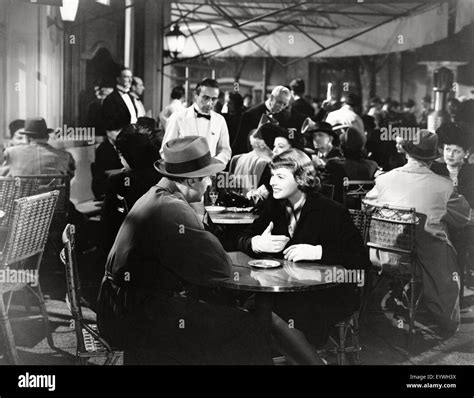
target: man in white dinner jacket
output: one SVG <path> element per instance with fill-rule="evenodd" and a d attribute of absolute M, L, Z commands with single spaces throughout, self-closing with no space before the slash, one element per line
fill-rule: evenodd
<path fill-rule="evenodd" d="M 206 78 L 198 83 L 195 90 L 195 101 L 191 106 L 182 111 L 173 113 L 168 120 L 160 154 L 163 155 L 163 146 L 172 139 L 181 138 L 192 135 L 204 136 L 207 139 L 210 150 L 212 156 L 226 165 L 229 161 L 232 155 L 229 139 L 229 135 L 227 125 L 223 116 L 213 111 L 214 106 L 217 101 L 219 93 L 219 87 L 217 81 L 213 79 Z"/>

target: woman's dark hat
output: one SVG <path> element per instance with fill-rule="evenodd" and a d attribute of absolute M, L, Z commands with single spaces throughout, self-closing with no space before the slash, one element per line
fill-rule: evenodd
<path fill-rule="evenodd" d="M 445 144 L 448 145 L 456 145 L 462 148 L 466 151 L 471 149 L 473 145 L 472 132 L 470 132 L 468 127 L 465 123 L 460 123 L 444 122 L 436 131 L 439 138 L 438 144 L 441 146 Z"/>
<path fill-rule="evenodd" d="M 341 149 L 345 152 L 353 153 L 357 153 L 361 152 L 364 148 L 366 144 L 366 138 L 365 134 L 360 132 L 359 130 L 352 127 L 349 127 L 345 132 L 341 134 L 340 139 L 341 145 Z"/>
<path fill-rule="evenodd" d="M 21 119 L 16 119 L 9 124 L 10 136 L 12 139 L 14 135 L 18 130 L 24 130 L 25 126 L 25 120 Z"/>
<path fill-rule="evenodd" d="M 262 139 L 271 150 L 274 146 L 274 142 L 277 137 L 282 137 L 287 139 L 290 144 L 293 148 L 302 149 L 303 147 L 302 138 L 302 134 L 294 130 L 289 131 L 288 129 L 272 123 L 267 123 L 260 126 L 256 132 L 255 137 Z"/>
<path fill-rule="evenodd" d="M 163 159 L 155 162 L 153 167 L 164 176 L 190 178 L 197 178 L 212 175 L 224 170 L 225 164 L 216 159 L 211 157 L 207 139 L 199 136 L 187 136 L 187 137 L 171 140 L 166 143 L 163 147 Z"/>
<path fill-rule="evenodd" d="M 32 138 L 48 138 L 50 133 L 54 131 L 54 129 L 48 128 L 44 118 L 38 117 L 33 118 L 27 118 L 25 122 L 25 126 L 24 131 L 20 133 L 30 136 Z"/>
<path fill-rule="evenodd" d="M 437 149 L 438 145 L 438 138 L 437 134 L 432 132 L 428 130 L 423 129 L 416 132 L 415 136 L 417 142 L 415 145 L 415 140 L 404 141 L 402 144 L 402 147 L 406 152 L 409 155 L 413 158 L 424 161 L 429 161 L 437 159 L 440 156 Z"/>

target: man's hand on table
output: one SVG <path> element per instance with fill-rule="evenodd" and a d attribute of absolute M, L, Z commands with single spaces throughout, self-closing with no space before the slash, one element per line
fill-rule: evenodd
<path fill-rule="evenodd" d="M 290 239 L 284 235 L 270 235 L 273 228 L 273 222 L 270 222 L 268 226 L 265 230 L 261 235 L 254 236 L 251 241 L 252 250 L 257 253 L 263 252 L 272 253 L 277 253 L 282 251 Z"/>

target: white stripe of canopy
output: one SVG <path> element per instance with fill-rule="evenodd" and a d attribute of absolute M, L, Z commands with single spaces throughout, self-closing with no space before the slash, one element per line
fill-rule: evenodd
<path fill-rule="evenodd" d="M 407 1 L 399 3 L 394 1 L 324 1 L 292 1 L 268 2 L 264 1 L 250 2 L 207 0 L 179 0 L 172 3 L 172 24 L 178 24 L 183 33 L 188 36 L 184 51 L 180 58 L 216 57 L 279 57 L 300 58 L 284 64 L 281 60 L 276 59 L 279 64 L 286 65 L 308 58 L 371 55 L 409 50 L 438 41 L 446 37 L 448 33 L 448 16 L 450 9 L 448 1 Z M 473 0 L 459 0 L 454 3 L 456 20 L 455 33 L 473 21 Z"/>

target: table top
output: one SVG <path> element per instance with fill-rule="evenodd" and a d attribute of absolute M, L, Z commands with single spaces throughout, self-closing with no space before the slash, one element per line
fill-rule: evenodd
<path fill-rule="evenodd" d="M 219 213 L 208 213 L 211 219 L 214 224 L 252 224 L 255 219 L 259 216 L 250 212 L 238 212 L 224 211 Z"/>
<path fill-rule="evenodd" d="M 238 290 L 257 292 L 294 292 L 309 291 L 332 287 L 336 285 L 338 280 L 337 272 L 344 272 L 345 269 L 341 266 L 334 265 L 323 265 L 312 262 L 293 262 L 281 259 L 276 260 L 280 262 L 281 266 L 277 268 L 267 269 L 253 268 L 247 263 L 254 259 L 242 252 L 228 252 L 233 263 L 232 274 L 228 280 L 223 281 L 222 285 L 227 288 Z"/>

